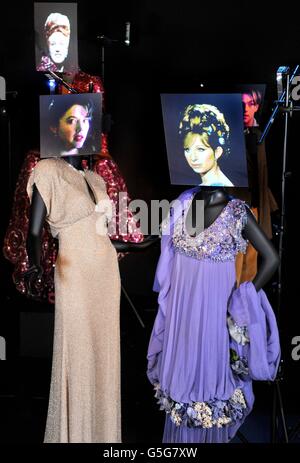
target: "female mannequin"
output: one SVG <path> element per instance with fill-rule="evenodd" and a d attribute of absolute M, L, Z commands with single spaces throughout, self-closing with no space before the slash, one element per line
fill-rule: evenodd
<path fill-rule="evenodd" d="M 39 161 L 29 179 L 27 189 L 31 202 L 27 246 L 30 268 L 23 275 L 29 292 L 43 271 L 40 262 L 42 232 L 45 218 L 51 227 L 51 233 L 59 238 L 59 249 L 55 267 L 55 323 L 52 372 L 49 405 L 44 442 L 53 443 L 62 442 L 79 443 L 121 442 L 120 410 L 120 350 L 119 317 L 120 282 L 117 258 L 117 251 L 127 252 L 133 248 L 137 250 L 144 249 L 155 241 L 151 237 L 141 243 L 126 243 L 118 242 L 114 248 L 108 236 L 106 225 L 103 232 L 102 224 L 110 219 L 111 211 L 99 209 L 97 205 L 111 205 L 107 194 L 104 180 L 97 174 L 89 170 L 79 171 L 81 160 L 77 155 L 64 158 L 52 158 Z"/>
<path fill-rule="evenodd" d="M 247 223 L 243 231 L 243 236 L 251 243 L 261 256 L 261 263 L 258 272 L 253 280 L 253 284 L 258 292 L 271 278 L 279 264 L 279 257 L 274 247 L 268 238 L 259 226 L 255 218 L 248 207 L 247 209 Z M 192 214 L 192 224 L 193 228 L 197 225 L 195 224 L 196 210 L 196 200 L 204 200 L 204 228 L 209 227 L 216 219 L 231 198 L 226 192 L 224 188 L 208 187 L 201 187 L 201 189 L 194 197 L 188 215 Z M 199 230 L 195 232 L 198 234 Z"/>
<path fill-rule="evenodd" d="M 154 290 L 159 293 L 158 300 L 159 307 L 152 332 L 148 350 L 148 378 L 153 385 L 160 409 L 166 411 L 166 418 L 163 439 L 163 443 L 224 443 L 231 440 L 253 407 L 254 399 L 251 380 L 275 380 L 280 358 L 279 336 L 274 314 L 262 288 L 276 270 L 279 261 L 275 249 L 258 225 L 255 219 L 243 201 L 230 197 L 223 188 L 201 186 L 183 192 L 174 204 L 172 212 L 163 226 L 161 253 L 155 277 Z M 245 252 L 248 240 L 262 256 L 262 264 L 254 280 L 237 285 L 235 267 L 235 257 L 238 252 Z M 204 229 L 196 220 L 197 200 L 204 200 Z"/>
<path fill-rule="evenodd" d="M 29 265 L 29 269 L 22 273 L 22 278 L 24 278 L 27 289 L 29 295 L 34 296 L 32 289 L 35 285 L 36 281 L 40 279 L 43 272 L 40 264 L 42 233 L 46 215 L 46 207 L 42 198 L 36 186 L 34 185 L 32 200 L 30 209 L 29 226 L 27 238 L 27 249 Z M 137 243 L 133 242 L 125 242 L 114 240 L 111 241 L 113 245 L 118 253 L 135 252 L 143 251 L 144 250 L 157 241 L 158 237 L 150 235 L 142 241 Z M 81 156 L 67 156 L 62 158 L 76 169 L 79 169 L 81 165 Z M 91 198 L 95 201 L 93 192 L 89 186 L 89 184 L 87 184 Z"/>
<path fill-rule="evenodd" d="M 54 266 L 57 255 L 57 240 L 53 238 L 46 222 L 42 232 L 42 244 L 37 246 L 40 253 L 41 248 L 40 264 L 43 269 L 42 277 L 37 283 L 32 285 L 28 294 L 28 282 L 24 281 L 23 275 L 28 266 L 28 258 L 26 248 L 26 238 L 28 234 L 29 212 L 29 204 L 26 189 L 27 182 L 32 170 L 40 160 L 40 152 L 31 150 L 27 153 L 18 178 L 15 191 L 11 216 L 5 237 L 3 250 L 5 257 L 14 265 L 13 278 L 17 290 L 23 294 L 37 300 L 46 300 L 53 305 L 55 299 L 54 282 Z M 111 156 L 108 147 L 108 135 L 109 127 L 106 127 L 105 133 L 101 133 L 101 152 L 96 155 L 88 157 L 89 161 L 82 155 L 82 167 L 78 163 L 78 168 L 87 168 L 87 166 L 105 180 L 108 197 L 114 202 L 117 227 L 109 227 L 108 234 L 111 240 L 138 243 L 142 242 L 144 237 L 129 207 L 130 198 L 125 180 L 117 164 Z M 104 88 L 100 77 L 91 75 L 80 71 L 74 75 L 65 76 L 69 84 L 79 93 L 86 93 L 90 92 L 101 93 L 105 104 Z M 126 206 L 122 201 L 122 208 L 119 207 L 118 200 L 119 193 L 123 193 L 126 197 Z M 127 234 L 119 233 L 119 223 L 127 223 Z M 61 84 L 59 88 L 59 93 L 71 93 Z M 118 259 L 121 260 L 127 253 L 118 251 Z M 72 158 L 69 162 L 74 162 L 76 158 Z"/>

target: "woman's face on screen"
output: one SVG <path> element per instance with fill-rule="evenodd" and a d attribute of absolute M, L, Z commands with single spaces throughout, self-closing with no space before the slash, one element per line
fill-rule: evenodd
<path fill-rule="evenodd" d="M 84 106 L 75 104 L 69 108 L 60 119 L 59 122 L 58 134 L 67 149 L 78 149 L 82 148 L 85 142 L 90 126 L 90 117 L 88 114 L 88 109 Z"/>
<path fill-rule="evenodd" d="M 198 174 L 203 175 L 209 171 L 216 166 L 217 162 L 215 152 L 212 147 L 204 142 L 200 134 L 189 132 L 186 136 L 184 140 L 184 151 L 185 157 L 190 167 Z"/>
<path fill-rule="evenodd" d="M 68 54 L 69 40 L 69 36 L 65 36 L 62 32 L 56 31 L 49 37 L 48 42 L 49 53 L 52 60 L 55 64 L 62 64 L 65 60 L 66 59 Z"/>

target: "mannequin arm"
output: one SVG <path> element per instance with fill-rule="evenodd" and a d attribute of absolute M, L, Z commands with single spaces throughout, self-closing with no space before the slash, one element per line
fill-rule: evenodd
<path fill-rule="evenodd" d="M 247 207 L 247 223 L 242 233 L 243 237 L 248 240 L 257 251 L 261 257 L 261 263 L 258 271 L 253 281 L 253 284 L 258 292 L 270 279 L 278 267 L 279 263 L 279 257 L 273 245 L 257 223 L 255 218 L 249 209 Z"/>
<path fill-rule="evenodd" d="M 27 238 L 27 250 L 30 267 L 34 265 L 38 266 L 40 265 L 40 261 L 42 238 L 42 232 L 46 214 L 46 207 L 42 198 L 36 186 L 34 184 L 33 189 L 32 202 L 30 210 L 28 235 Z M 146 239 L 139 243 L 118 241 L 114 240 L 111 241 L 117 252 L 137 252 L 142 251 L 158 241 L 161 237 L 157 236 L 153 236 L 149 235 Z"/>
<path fill-rule="evenodd" d="M 129 242 L 124 242 L 115 240 L 111 240 L 111 242 L 115 248 L 117 252 L 139 252 L 143 251 L 154 244 L 159 241 L 160 237 L 159 235 L 149 235 L 143 241 L 139 243 Z"/>
<path fill-rule="evenodd" d="M 40 265 L 43 227 L 47 211 L 43 200 L 35 185 L 33 185 L 32 201 L 29 214 L 29 223 L 26 247 L 28 256 L 29 266 L 28 270 L 22 273 L 27 290 L 28 297 L 37 298 L 35 287 L 36 282 L 38 282 L 44 272 Z"/>
<path fill-rule="evenodd" d="M 33 189 L 32 201 L 30 209 L 29 220 L 29 225 L 27 239 L 27 250 L 29 262 L 30 267 L 35 266 L 40 266 L 41 249 L 42 241 L 42 234 L 43 226 L 45 221 L 46 213 L 46 207 L 44 202 L 38 190 L 34 184 Z"/>

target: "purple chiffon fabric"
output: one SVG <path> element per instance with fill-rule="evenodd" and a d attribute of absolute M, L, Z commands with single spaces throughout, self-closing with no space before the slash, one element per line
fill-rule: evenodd
<path fill-rule="evenodd" d="M 167 412 L 163 439 L 167 443 L 178 442 L 202 443 L 209 442 L 229 442 L 253 407 L 252 379 L 275 379 L 280 357 L 279 340 L 275 317 L 264 292 L 257 293 L 253 284 L 249 281 L 236 288 L 235 259 L 236 252 L 245 250 L 247 244 L 241 234 L 247 216 L 245 203 L 237 199 L 231 200 L 214 223 L 195 241 L 189 241 L 184 229 L 180 238 L 178 225 L 184 219 L 194 194 L 198 191 L 199 187 L 183 192 L 162 230 L 169 228 L 168 233 L 162 235 L 161 253 L 155 277 L 154 290 L 159 292 L 159 308 L 152 332 L 148 350 L 148 378 L 161 395 L 160 406 Z M 188 416 L 184 421 L 182 410 L 195 403 L 220 405 L 228 402 L 236 390 L 242 390 L 245 406 L 234 414 L 228 425 L 205 425 L 196 420 L 192 426 Z M 235 341 L 230 335 L 227 322 L 230 315 L 235 324 L 247 331 L 251 342 L 243 345 Z M 231 349 L 246 362 L 249 374 L 238 374 L 231 366 Z M 172 402 L 175 415 L 181 417 L 175 421 L 170 406 Z"/>

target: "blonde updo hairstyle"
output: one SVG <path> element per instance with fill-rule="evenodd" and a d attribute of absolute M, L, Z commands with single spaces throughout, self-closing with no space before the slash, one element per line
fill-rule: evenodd
<path fill-rule="evenodd" d="M 185 109 L 179 125 L 179 134 L 183 142 L 188 134 L 198 134 L 201 138 L 202 143 L 207 147 L 211 147 L 214 151 L 220 146 L 223 150 L 223 154 L 228 155 L 230 154 L 230 129 L 227 123 L 226 123 L 224 115 L 215 106 L 208 104 L 196 104 L 192 105 L 188 105 Z"/>

